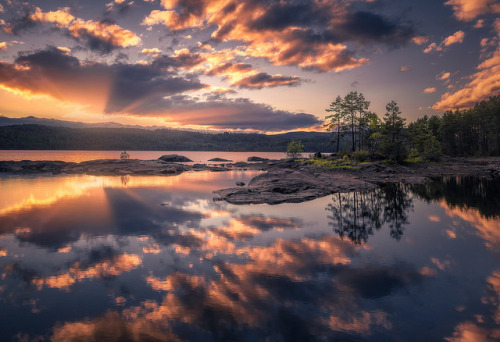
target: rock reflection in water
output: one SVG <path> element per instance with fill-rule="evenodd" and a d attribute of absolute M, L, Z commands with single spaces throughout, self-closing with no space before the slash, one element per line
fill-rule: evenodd
<path fill-rule="evenodd" d="M 359 192 L 339 193 L 332 195 L 332 200 L 325 209 L 330 212 L 328 215 L 329 224 L 333 229 L 342 239 L 346 238 L 357 244 L 366 243 L 371 235 L 385 224 L 389 226 L 391 237 L 399 241 L 403 234 L 404 226 L 409 224 L 408 216 L 413 207 L 413 202 L 409 192 L 408 186 L 403 184 L 389 184 L 381 188 L 373 191 Z"/>

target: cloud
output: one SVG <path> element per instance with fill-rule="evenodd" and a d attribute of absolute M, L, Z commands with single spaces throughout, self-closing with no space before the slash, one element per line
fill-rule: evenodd
<path fill-rule="evenodd" d="M 438 45 L 434 42 L 428 45 L 428 47 L 422 52 L 427 53 L 429 53 L 435 50 L 436 51 L 442 51 L 444 48 L 454 44 L 461 43 L 463 42 L 465 35 L 466 34 L 462 31 L 457 31 L 452 35 L 447 37 Z"/>
<path fill-rule="evenodd" d="M 409 66 L 401 66 L 400 71 L 404 72 L 406 71 L 410 71 L 411 69 L 411 67 Z"/>
<path fill-rule="evenodd" d="M 412 38 L 412 40 L 415 44 L 420 45 L 427 43 L 429 40 L 429 38 L 425 36 L 416 36 Z"/>
<path fill-rule="evenodd" d="M 161 52 L 162 51 L 157 48 L 143 48 L 141 51 L 142 54 L 160 54 Z"/>
<path fill-rule="evenodd" d="M 91 49 L 107 53 L 118 47 L 138 46 L 141 41 L 141 39 L 131 31 L 124 29 L 116 24 L 110 24 L 106 22 L 98 22 L 90 20 L 75 19 L 68 28 L 68 30 L 71 36 L 84 40 Z"/>
<path fill-rule="evenodd" d="M 490 57 L 486 59 L 477 66 L 477 72 L 469 76 L 470 81 L 466 85 L 454 92 L 448 92 L 442 95 L 440 100 L 433 107 L 434 110 L 453 110 L 461 108 L 469 108 L 475 105 L 475 103 L 488 99 L 491 96 L 500 92 L 500 18 L 495 21 L 496 37 L 492 38 L 492 42 L 496 44 L 496 49 Z"/>
<path fill-rule="evenodd" d="M 172 73 L 166 73 L 155 65 L 150 66 L 118 63 L 109 65 L 98 63 L 82 63 L 76 58 L 54 47 L 28 54 L 20 55 L 13 64 L 4 62 L 0 63 L 0 84 L 3 88 L 28 94 L 47 95 L 60 100 L 74 102 L 92 106 L 106 113 L 125 112 L 136 104 L 152 98 L 176 94 L 189 90 L 196 90 L 206 87 L 196 79 L 178 76 Z"/>
<path fill-rule="evenodd" d="M 263 72 L 243 78 L 234 84 L 235 85 L 241 88 L 254 89 L 261 89 L 264 87 L 274 87 L 286 85 L 287 86 L 296 86 L 300 85 L 300 77 L 294 76 L 283 76 L 279 74 L 275 75 L 270 75 L 266 73 Z"/>
<path fill-rule="evenodd" d="M 445 71 L 442 72 L 436 76 L 436 79 L 441 80 L 445 80 L 450 78 L 451 74 L 450 72 L 443 72 Z"/>
<path fill-rule="evenodd" d="M 5 51 L 7 49 L 8 45 L 8 43 L 6 42 L 0 42 L 0 51 Z"/>
<path fill-rule="evenodd" d="M 446 38 L 445 38 L 441 44 L 445 46 L 449 46 L 453 44 L 460 43 L 462 43 L 465 36 L 465 33 L 462 31 L 458 31 L 453 34 L 453 35 Z"/>
<path fill-rule="evenodd" d="M 432 87 L 431 87 L 424 89 L 424 91 L 423 92 L 427 94 L 434 93 L 436 90 L 436 88 Z"/>
<path fill-rule="evenodd" d="M 422 51 L 425 53 L 430 53 L 432 51 L 437 49 L 438 47 L 436 43 L 431 43 L 427 48 Z"/>
<path fill-rule="evenodd" d="M 355 68 L 368 63 L 368 58 L 359 58 L 343 43 L 354 42 L 360 45 L 383 44 L 393 47 L 401 46 L 414 37 L 413 27 L 398 23 L 380 15 L 364 11 L 354 11 L 342 1 L 275 2 L 267 3 L 249 0 L 235 3 L 228 0 L 203 0 L 195 1 L 174 0 L 161 2 L 165 10 L 153 10 L 143 21 L 143 25 L 164 25 L 174 32 L 190 28 L 212 30 L 211 39 L 218 42 L 240 42 L 240 47 L 234 51 L 234 56 L 263 58 L 275 65 L 287 65 L 320 71 L 339 71 Z"/>
<path fill-rule="evenodd" d="M 448 0 L 445 5 L 451 6 L 454 12 L 455 17 L 463 21 L 470 21 L 481 15 L 488 14 L 493 14 L 500 13 L 500 4 L 498 4 L 497 0 Z"/>
<path fill-rule="evenodd" d="M 42 12 L 40 8 L 36 7 L 34 13 L 28 16 L 29 19 L 36 22 L 40 22 L 53 23 L 60 27 L 68 27 L 75 17 L 69 13 L 71 8 L 65 7 L 56 11 Z"/>
<path fill-rule="evenodd" d="M 279 131 L 310 127 L 321 124 L 320 120 L 313 115 L 304 113 L 295 114 L 287 111 L 277 110 L 267 105 L 255 103 L 247 99 L 227 99 L 220 93 L 206 100 L 181 94 L 187 91 L 199 90 L 208 87 L 191 74 L 179 75 L 178 70 L 192 67 L 201 61 L 198 56 L 181 51 L 171 56 L 161 56 L 148 65 L 115 63 L 111 64 L 84 62 L 53 46 L 47 49 L 19 56 L 14 63 L 0 62 L 0 86 L 4 89 L 28 96 L 39 95 L 46 95 L 64 102 L 73 102 L 88 106 L 94 110 L 107 114 L 121 113 L 140 116 L 157 116 L 166 118 L 168 121 L 219 129 L 244 129 L 264 131 Z M 268 76 L 261 83 L 299 82 L 295 78 Z M 259 86 L 258 80 L 248 80 L 250 86 Z"/>
<path fill-rule="evenodd" d="M 308 128 L 319 125 L 323 122 L 313 115 L 305 113 L 292 113 L 287 111 L 275 109 L 268 105 L 257 103 L 245 98 L 228 99 L 218 92 L 217 94 L 207 94 L 207 101 L 194 97 L 183 95 L 172 96 L 153 99 L 135 108 L 131 114 L 143 114 L 168 117 L 172 120 L 177 120 L 186 125 L 206 126 L 206 128 L 219 129 L 267 131 L 284 131 L 302 128 Z"/>
<path fill-rule="evenodd" d="M 21 30 L 34 26 L 37 23 L 48 23 L 54 25 L 55 28 L 62 30 L 70 36 L 80 42 L 84 43 L 92 50 L 104 53 L 108 53 L 117 48 L 122 48 L 139 45 L 141 42 L 141 38 L 131 31 L 123 28 L 117 24 L 108 20 L 95 21 L 78 18 L 70 14 L 70 7 L 61 8 L 55 11 L 43 12 L 40 8 L 36 7 L 33 9 L 25 9 L 29 13 L 7 25 L 7 30 L 15 34 Z"/>

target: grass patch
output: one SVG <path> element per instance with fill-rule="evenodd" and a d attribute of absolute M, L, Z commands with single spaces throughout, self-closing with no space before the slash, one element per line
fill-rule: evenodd
<path fill-rule="evenodd" d="M 317 159 L 311 159 L 312 163 L 311 166 L 326 170 L 340 169 L 351 170 L 358 170 L 359 168 L 358 166 L 352 165 L 349 163 L 347 163 L 341 159 L 337 160 Z"/>

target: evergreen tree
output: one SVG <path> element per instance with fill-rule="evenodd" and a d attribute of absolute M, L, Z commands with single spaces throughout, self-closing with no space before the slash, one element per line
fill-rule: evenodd
<path fill-rule="evenodd" d="M 386 111 L 382 128 L 381 147 L 381 151 L 386 158 L 400 162 L 406 157 L 406 149 L 404 145 L 404 123 L 405 119 L 400 116 L 401 112 L 395 101 L 392 101 L 386 105 Z"/>

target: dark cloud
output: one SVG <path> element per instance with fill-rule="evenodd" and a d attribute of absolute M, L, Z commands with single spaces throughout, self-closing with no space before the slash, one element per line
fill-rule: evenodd
<path fill-rule="evenodd" d="M 23 54 L 16 59 L 16 64 L 0 63 L 0 82 L 5 86 L 30 92 L 46 94 L 62 100 L 81 102 L 90 94 L 94 96 L 103 96 L 96 93 L 105 86 L 109 94 L 104 109 L 104 113 L 115 113 L 133 109 L 135 103 L 147 102 L 148 100 L 184 92 L 184 91 L 201 89 L 205 87 L 195 76 L 180 77 L 173 72 L 167 73 L 157 65 L 124 64 L 120 63 L 111 64 L 91 63 L 82 64 L 77 58 L 68 55 L 56 48 L 50 47 L 44 50 Z M 174 59 L 177 65 L 182 63 Z"/>
<path fill-rule="evenodd" d="M 266 9 L 265 13 L 249 24 L 251 29 L 258 30 L 281 30 L 290 26 L 309 26 L 315 24 L 323 26 L 326 26 L 330 17 L 329 13 L 317 6 L 311 1 L 304 1 L 300 3 L 292 2 L 275 2 L 268 7 Z"/>
<path fill-rule="evenodd" d="M 377 14 L 365 11 L 358 11 L 349 14 L 345 17 L 345 21 L 335 29 L 337 36 L 346 41 L 353 41 L 364 44 L 375 43 L 382 43 L 396 47 L 404 44 L 411 40 L 416 35 L 412 27 L 403 25 Z"/>
<path fill-rule="evenodd" d="M 202 102 L 198 99 L 183 95 L 178 95 L 165 98 L 158 98 L 154 101 L 145 102 L 134 108 L 136 114 L 162 115 L 165 109 L 169 109 L 169 117 L 178 117 L 184 124 L 203 125 L 218 129 L 248 129 L 262 131 L 280 131 L 311 127 L 323 123 L 317 117 L 311 114 L 301 113 L 295 114 L 287 111 L 275 109 L 268 105 L 256 103 L 248 99 L 244 98 L 230 99 L 218 96 L 219 100 Z"/>
<path fill-rule="evenodd" d="M 238 81 L 233 84 L 241 88 L 252 89 L 261 89 L 265 87 L 290 86 L 298 86 L 301 82 L 299 77 L 295 76 L 270 75 L 266 73 L 263 72 L 245 77 Z"/>

